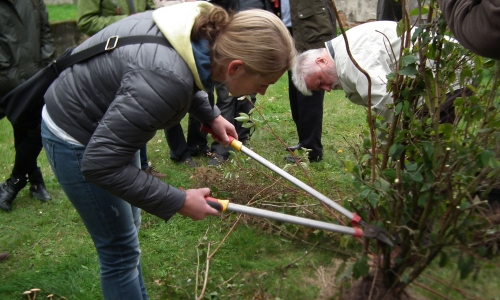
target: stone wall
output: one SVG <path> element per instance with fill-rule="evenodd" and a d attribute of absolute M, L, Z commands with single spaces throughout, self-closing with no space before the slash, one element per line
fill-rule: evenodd
<path fill-rule="evenodd" d="M 51 30 L 54 37 L 56 49 L 56 54 L 57 56 L 63 53 L 67 48 L 76 46 L 83 42 L 87 37 L 87 36 L 79 31 L 76 26 L 76 21 L 63 21 L 59 22 L 51 22 Z"/>

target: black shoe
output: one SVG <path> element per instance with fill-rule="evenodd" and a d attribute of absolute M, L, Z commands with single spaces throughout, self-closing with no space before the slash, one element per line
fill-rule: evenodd
<path fill-rule="evenodd" d="M 30 196 L 43 202 L 47 202 L 47 201 L 51 200 L 51 196 L 48 193 L 43 183 L 39 184 L 31 185 L 30 190 Z"/>
<path fill-rule="evenodd" d="M 292 156 L 287 156 L 283 159 L 288 163 L 298 163 L 302 162 L 302 159 L 297 157 L 298 158 L 296 158 Z M 315 156 L 313 157 L 309 157 L 309 162 L 311 163 L 318 162 L 322 160 L 322 156 Z"/>
<path fill-rule="evenodd" d="M 6 211 L 11 211 L 12 207 L 11 205 L 13 201 L 16 197 L 18 192 L 9 184 L 9 180 L 7 180 L 7 181 L 1 184 L 0 187 L 0 208 L 1 208 Z"/>
<path fill-rule="evenodd" d="M 7 259 L 9 257 L 9 253 L 5 252 L 1 252 L 3 253 L 0 253 L 0 262 Z"/>
<path fill-rule="evenodd" d="M 191 157 L 188 158 L 183 161 L 183 162 L 185 165 L 189 167 L 194 168 L 198 167 L 198 166 Z"/>
<path fill-rule="evenodd" d="M 286 147 L 287 152 L 289 150 L 293 152 L 294 151 L 298 150 L 302 148 L 302 146 L 299 142 L 298 144 L 292 146 Z"/>
<path fill-rule="evenodd" d="M 211 158 L 208 163 L 208 166 L 219 166 L 226 162 L 228 158 L 226 158 L 223 156 L 216 153 L 212 153 Z"/>

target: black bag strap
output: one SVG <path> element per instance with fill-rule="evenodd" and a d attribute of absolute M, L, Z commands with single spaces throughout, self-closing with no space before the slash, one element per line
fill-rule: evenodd
<path fill-rule="evenodd" d="M 168 42 L 166 38 L 162 36 L 141 35 L 139 36 L 125 36 L 127 37 L 112 36 L 106 41 L 93 46 L 84 50 L 75 53 L 55 61 L 52 65 L 58 75 L 64 70 L 69 67 L 73 65 L 103 53 L 111 51 L 119 47 L 132 44 L 154 43 L 166 46 L 171 47 L 170 43 Z"/>

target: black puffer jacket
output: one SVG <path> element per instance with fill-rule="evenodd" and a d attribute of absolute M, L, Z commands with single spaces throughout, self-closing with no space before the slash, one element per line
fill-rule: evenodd
<path fill-rule="evenodd" d="M 203 123 L 209 123 L 220 114 L 219 110 L 210 106 L 205 93 L 199 91 L 194 82 L 194 76 L 187 64 L 173 48 L 156 44 L 139 44 L 120 47 L 109 53 L 103 54 L 64 71 L 48 90 L 45 97 L 47 111 L 55 124 L 86 147 L 81 167 L 85 178 L 111 193 L 148 212 L 167 220 L 181 207 L 185 199 L 185 193 L 130 165 L 133 155 L 156 134 L 156 130 L 169 128 L 178 123 L 188 112 Z M 76 49 L 78 51 L 106 40 L 111 36 L 151 35 L 162 36 L 161 32 L 152 19 L 152 12 L 137 14 L 115 23 L 96 34 Z"/>
<path fill-rule="evenodd" d="M 48 16 L 43 0 L 19 0 L 14 3 L 8 0 L 0 0 L 0 98 L 32 76 L 40 69 L 49 63 L 52 59 L 55 50 L 53 38 L 50 31 Z"/>

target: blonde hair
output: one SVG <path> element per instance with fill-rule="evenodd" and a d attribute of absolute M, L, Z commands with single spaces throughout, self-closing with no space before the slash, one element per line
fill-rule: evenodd
<path fill-rule="evenodd" d="M 211 63 L 220 66 L 233 60 L 240 60 L 244 63 L 246 72 L 251 75 L 257 75 L 265 77 L 272 76 L 280 76 L 286 71 L 291 69 L 295 60 L 296 52 L 293 40 L 286 27 L 278 17 L 268 11 L 256 9 L 241 11 L 231 16 L 223 9 L 216 6 L 207 13 L 199 15 L 193 27 L 192 34 L 193 39 L 205 38 L 209 40 L 211 47 Z"/>

